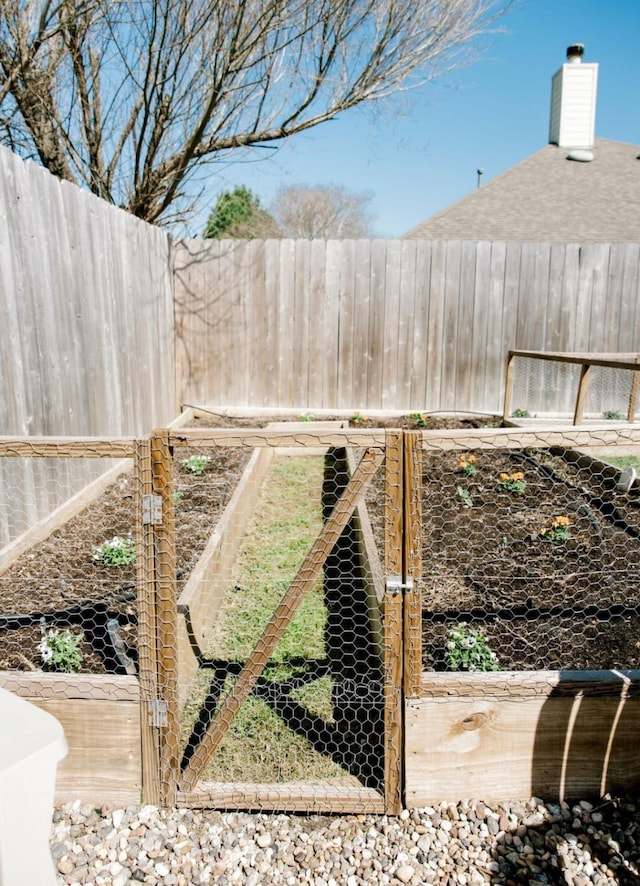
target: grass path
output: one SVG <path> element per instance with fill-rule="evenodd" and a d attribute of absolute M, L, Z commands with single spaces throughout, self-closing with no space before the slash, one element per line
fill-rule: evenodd
<path fill-rule="evenodd" d="M 232 587 L 227 594 L 206 655 L 212 659 L 240 664 L 246 660 L 322 527 L 321 494 L 323 475 L 323 457 L 288 457 L 277 457 L 263 485 L 254 516 L 239 555 Z M 289 728 L 266 701 L 253 695 L 247 701 L 230 727 L 223 743 L 203 777 L 212 781 L 284 782 L 293 780 L 344 776 L 345 772 L 328 757 L 318 752 L 306 738 Z M 321 574 L 314 587 L 309 591 L 278 645 L 261 681 L 261 690 L 282 700 L 284 692 L 306 709 L 305 720 L 309 733 L 332 726 L 331 679 L 327 674 L 313 678 L 314 665 L 325 660 L 324 634 L 327 614 L 323 597 Z M 217 679 L 223 694 L 231 687 L 233 677 L 202 668 L 196 679 L 183 727 L 185 741 L 213 679 Z"/>

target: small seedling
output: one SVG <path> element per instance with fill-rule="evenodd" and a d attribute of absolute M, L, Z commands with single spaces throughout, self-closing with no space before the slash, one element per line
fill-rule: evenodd
<path fill-rule="evenodd" d="M 544 540 L 559 543 L 567 541 L 571 536 L 569 529 L 570 519 L 565 516 L 555 516 L 550 527 L 546 527 L 541 530 L 540 535 Z"/>
<path fill-rule="evenodd" d="M 362 425 L 368 421 L 368 417 L 357 412 L 351 417 L 351 422 L 356 425 Z"/>
<path fill-rule="evenodd" d="M 529 410 L 525 408 L 517 408 L 512 411 L 512 416 L 518 418 L 527 418 L 531 417 Z"/>
<path fill-rule="evenodd" d="M 47 632 L 42 625 L 42 639 L 38 645 L 38 649 L 42 658 L 44 670 L 50 670 L 67 673 L 77 673 L 81 668 L 83 661 L 83 655 L 79 648 L 84 638 L 84 633 L 73 634 L 69 629 L 51 629 Z"/>
<path fill-rule="evenodd" d="M 488 640 L 482 631 L 473 629 L 463 622 L 449 629 L 445 655 L 445 663 L 450 670 L 481 671 L 494 671 L 501 670 L 497 656 L 491 649 Z"/>
<path fill-rule="evenodd" d="M 428 425 L 428 417 L 425 413 L 417 412 L 412 412 L 409 417 L 415 423 L 418 428 L 426 428 Z"/>
<path fill-rule="evenodd" d="M 477 471 L 475 464 L 476 458 L 473 454 L 469 455 L 464 455 L 464 454 L 459 457 L 459 467 L 463 474 L 468 477 L 473 477 L 476 475 Z"/>
<path fill-rule="evenodd" d="M 193 454 L 182 462 L 182 463 L 186 471 L 194 475 L 199 476 L 203 474 L 207 465 L 211 461 L 210 456 Z"/>
<path fill-rule="evenodd" d="M 617 410 L 605 410 L 603 413 L 603 418 L 606 420 L 619 421 L 624 419 L 626 417 L 622 413 Z"/>
<path fill-rule="evenodd" d="M 462 502 L 466 507 L 471 508 L 473 507 L 473 502 L 472 498 L 470 494 L 467 490 L 462 487 L 458 485 L 457 488 L 457 493 Z"/>
<path fill-rule="evenodd" d="M 299 421 L 306 422 L 310 422 L 314 420 L 314 418 L 313 414 L 304 412 L 299 415 Z"/>
<path fill-rule="evenodd" d="M 523 495 L 526 488 L 526 483 L 523 472 L 515 472 L 510 474 L 506 473 L 502 473 L 499 475 L 498 484 L 500 490 L 516 495 Z"/>
<path fill-rule="evenodd" d="M 116 536 L 110 540 L 105 542 L 95 549 L 94 559 L 106 566 L 125 566 L 134 563 L 136 559 L 136 540 L 130 535 L 123 537 Z"/>
<path fill-rule="evenodd" d="M 184 495 L 183 491 L 177 490 L 173 492 L 172 497 L 173 504 L 176 508 L 180 505 L 183 499 Z"/>

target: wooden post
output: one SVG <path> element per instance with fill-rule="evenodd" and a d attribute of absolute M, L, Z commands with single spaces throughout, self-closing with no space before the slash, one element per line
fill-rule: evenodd
<path fill-rule="evenodd" d="M 635 420 L 635 415 L 637 403 L 638 389 L 640 382 L 640 365 L 639 365 L 638 369 L 633 371 L 631 390 L 630 394 L 627 419 L 629 423 L 633 423 Z M 640 364 L 640 356 L 638 355 L 635 361 L 636 364 Z"/>
<path fill-rule="evenodd" d="M 389 814 L 398 814 L 402 811 L 403 709 L 402 681 L 403 677 L 403 586 L 405 579 L 403 556 L 403 432 L 394 430 L 386 432 L 385 513 L 385 577 L 397 580 L 400 586 L 393 590 L 387 587 L 384 600 L 384 650 L 385 746 L 385 764 L 384 777 L 385 811 Z"/>
<path fill-rule="evenodd" d="M 180 758 L 178 707 L 177 640 L 175 529 L 171 453 L 168 441 L 169 431 L 155 431 L 151 437 L 151 457 L 153 476 L 153 493 L 161 498 L 161 522 L 152 524 L 155 540 L 156 574 L 157 657 L 158 663 L 158 701 L 164 710 L 157 712 L 159 717 L 166 718 L 161 733 L 160 762 L 161 798 L 168 805 L 175 805 Z"/>
<path fill-rule="evenodd" d="M 158 696 L 157 632 L 155 570 L 155 551 L 153 527 L 150 523 L 143 522 L 143 499 L 153 494 L 153 483 L 150 439 L 138 440 L 135 464 L 135 511 L 136 515 L 138 642 L 139 666 L 143 802 L 157 806 L 160 802 L 160 753 L 159 730 L 154 724 L 153 709 Z"/>
<path fill-rule="evenodd" d="M 583 363 L 581 367 L 581 372 L 580 379 L 576 401 L 573 424 L 577 425 L 582 423 L 584 408 L 588 391 L 588 387 L 592 366 L 589 364 Z"/>
<path fill-rule="evenodd" d="M 511 409 L 513 386 L 514 381 L 515 359 L 516 355 L 510 350 L 508 354 L 506 373 L 503 412 L 503 421 L 507 420 L 510 414 Z"/>
<path fill-rule="evenodd" d="M 420 692 L 422 665 L 422 598 L 420 585 L 422 557 L 422 435 L 420 431 L 405 432 L 404 473 L 404 518 L 403 537 L 406 580 L 413 588 L 405 597 L 404 606 L 404 692 L 407 697 L 418 697 Z"/>

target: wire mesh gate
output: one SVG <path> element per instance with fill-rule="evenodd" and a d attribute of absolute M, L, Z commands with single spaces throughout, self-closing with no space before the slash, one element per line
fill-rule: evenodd
<path fill-rule="evenodd" d="M 141 654 L 141 690 L 148 698 L 150 721 L 147 736 L 147 782 L 156 781 L 158 801 L 196 806 L 309 811 L 391 812 L 400 809 L 402 696 L 402 433 L 330 427 L 313 431 L 289 425 L 260 431 L 198 430 L 157 433 L 140 447 L 139 462 L 145 518 L 140 562 L 151 566 L 145 582 L 154 588 L 153 603 L 140 618 L 154 622 L 140 636 L 157 638 Z M 384 505 L 366 495 L 376 474 L 383 477 Z M 194 531 L 203 533 L 204 550 L 194 555 L 189 542 Z M 381 524 L 385 551 L 375 544 L 371 518 Z M 387 590 L 385 576 L 397 577 Z"/>

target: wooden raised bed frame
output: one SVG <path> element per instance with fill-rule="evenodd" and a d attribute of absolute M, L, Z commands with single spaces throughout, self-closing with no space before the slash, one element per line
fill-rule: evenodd
<path fill-rule="evenodd" d="M 421 658 L 421 595 L 409 593 L 405 598 L 405 806 L 413 807 L 465 798 L 492 800 L 524 799 L 534 796 L 557 800 L 633 790 L 640 786 L 640 757 L 637 738 L 640 730 L 640 671 L 508 671 L 485 673 L 422 672 Z M 420 472 L 423 433 L 406 433 L 407 484 L 405 537 L 408 541 L 406 562 L 409 576 L 416 582 L 420 574 L 420 500 L 415 481 Z M 546 428 L 537 432 L 503 428 L 496 433 L 511 447 L 568 445 L 579 450 L 593 442 L 592 432 L 573 427 Z M 429 448 L 471 450 L 491 447 L 487 432 L 453 432 L 438 440 L 435 432 L 430 433 Z M 640 446 L 640 430 L 600 427 L 594 429 L 598 446 L 618 442 Z M 584 465 L 591 457 L 582 451 L 576 456 Z M 596 470 L 603 464 L 595 460 Z"/>
<path fill-rule="evenodd" d="M 387 713 L 386 811 L 398 811 L 403 763 L 406 806 L 413 807 L 460 798 L 511 799 L 540 795 L 555 799 L 637 788 L 640 783 L 637 737 L 640 725 L 640 671 L 499 672 L 488 674 L 422 673 L 420 658 L 421 602 L 417 593 L 384 595 L 387 654 L 392 643 L 395 655 L 385 655 L 388 685 L 395 686 L 400 677 L 399 661 L 404 647 L 404 755 L 397 745 L 393 723 L 403 718 L 389 706 Z M 147 802 L 159 802 L 152 785 L 157 776 L 148 710 L 148 690 L 134 677 L 1 672 L 0 685 L 38 704 L 60 719 L 67 735 L 69 754 L 59 767 L 56 802 L 78 799 L 94 803 L 139 803 L 142 787 Z M 387 521 L 384 575 L 400 576 L 405 584 L 419 576 L 419 499 L 415 483 L 420 471 L 421 432 L 404 434 L 404 552 L 397 545 L 403 491 L 393 485 L 392 519 Z M 577 428 L 544 429 L 536 432 L 508 429 L 483 433 L 516 446 L 570 446 L 578 450 L 592 443 L 595 430 L 599 446 L 614 442 L 640 446 L 639 429 L 613 429 L 609 425 L 585 431 Z M 232 804 L 270 808 L 308 808 L 310 792 L 292 784 L 290 797 L 280 788 L 269 798 L 267 786 L 219 785 L 217 791 L 178 795 L 179 801 L 191 805 Z M 194 580 L 180 596 L 181 665 L 187 674 L 197 661 L 187 625 L 203 644 L 212 616 Z M 480 432 L 449 432 L 440 446 L 466 449 L 497 445 Z M 205 579 L 226 559 L 219 537 L 221 523 L 195 573 Z M 397 470 L 403 459 L 401 432 L 386 432 L 387 472 Z M 330 787 L 318 793 L 318 810 L 326 809 L 325 798 L 335 811 L 353 811 L 340 792 Z M 372 608 L 381 602 L 380 569 L 374 565 L 369 571 Z M 382 445 L 384 433 L 353 431 L 353 444 Z M 119 440 L 117 456 L 131 458 L 136 446 L 149 444 Z M 366 514 L 359 513 L 365 549 L 372 544 Z M 322 444 L 344 446 L 344 435 L 322 433 Z M 287 438 L 274 435 L 259 451 L 268 452 Z M 61 442 L 39 445 L 37 454 L 52 455 Z M 81 454 L 67 441 L 62 441 L 68 454 Z M 250 469 L 264 470 L 257 453 Z M 245 441 L 258 436 L 255 431 L 236 435 Z M 209 434 L 200 431 L 193 436 L 204 444 Z M 32 445 L 13 454 L 34 453 Z M 111 454 L 98 446 L 94 451 L 102 456 Z M 213 610 L 222 598 L 214 597 Z"/>

